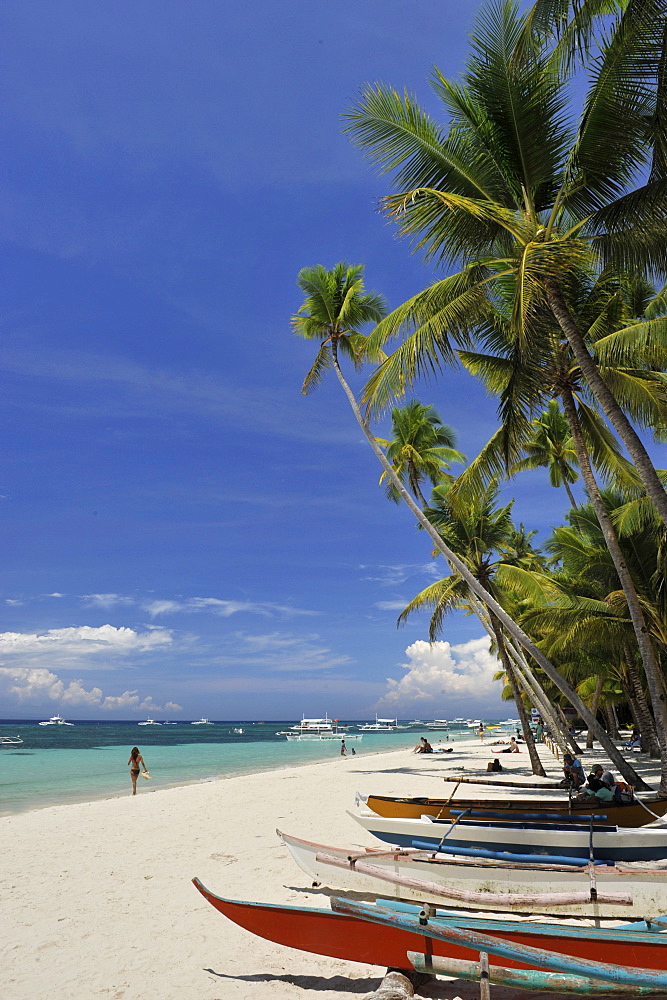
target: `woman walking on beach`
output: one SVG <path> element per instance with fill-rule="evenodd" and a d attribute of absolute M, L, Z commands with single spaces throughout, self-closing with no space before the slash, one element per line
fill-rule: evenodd
<path fill-rule="evenodd" d="M 128 764 L 130 768 L 130 773 L 133 790 L 132 794 L 135 795 L 137 794 L 136 786 L 137 782 L 137 778 L 142 767 L 145 773 L 148 771 L 142 756 L 137 746 L 132 748 Z"/>

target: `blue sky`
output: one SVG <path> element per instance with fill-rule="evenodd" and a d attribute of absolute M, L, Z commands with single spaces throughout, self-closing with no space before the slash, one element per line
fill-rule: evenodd
<path fill-rule="evenodd" d="M 434 62 L 448 76 L 461 71 L 474 7 L 461 0 L 344 0 L 325 6 L 294 0 L 256 0 L 250 5 L 137 0 L 110 5 L 9 0 L 3 5 L 0 66 L 6 126 L 0 221 L 4 263 L 0 406 L 4 428 L 0 482 L 2 522 L 0 673 L 1 716 L 33 718 L 61 710 L 67 717 L 289 718 L 326 712 L 339 718 L 370 717 L 376 709 L 405 717 L 512 714 L 489 679 L 495 667 L 475 620 L 451 618 L 442 644 L 429 649 L 425 617 L 396 630 L 397 611 L 440 572 L 408 512 L 387 502 L 377 484 L 380 471 L 334 381 L 303 398 L 299 385 L 313 358 L 313 345 L 292 337 L 288 320 L 301 303 L 295 275 L 303 265 L 365 262 L 367 283 L 397 305 L 434 277 L 377 213 L 377 201 L 388 188 L 340 132 L 340 114 L 365 81 L 381 80 L 412 90 L 435 111 L 427 80 Z M 452 372 L 420 394 L 457 430 L 460 449 L 472 457 L 496 427 L 493 404 L 470 376 Z M 560 519 L 567 502 L 536 473 L 512 484 L 517 519 L 543 532 Z"/>

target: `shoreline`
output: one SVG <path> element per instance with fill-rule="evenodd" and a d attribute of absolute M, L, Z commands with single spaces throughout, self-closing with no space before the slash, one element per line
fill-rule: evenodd
<path fill-rule="evenodd" d="M 7 929 L 0 973 L 1 995 L 9 1000 L 30 1000 L 47 995 L 53 1000 L 173 1000 L 194 997 L 207 1000 L 312 1000 L 315 991 L 319 1000 L 354 1000 L 376 988 L 385 970 L 288 949 L 254 937 L 223 918 L 199 894 L 189 881 L 196 875 L 215 893 L 243 900 L 328 908 L 329 889 L 313 888 L 310 878 L 297 867 L 274 832 L 277 827 L 295 836 L 338 847 L 377 846 L 377 842 L 345 813 L 353 807 L 355 793 L 438 795 L 455 787 L 441 780 L 460 766 L 471 776 L 480 776 L 494 753 L 488 745 L 462 740 L 451 755 L 413 755 L 410 749 L 387 750 L 153 790 L 85 802 L 50 806 L 0 818 L 4 844 L 17 846 L 7 854 L 0 881 L 0 918 Z M 478 997 L 478 984 L 439 979 L 416 994 L 430 1000 Z M 506 777 L 530 778 L 528 755 L 502 757 Z M 540 753 L 550 778 L 561 775 L 559 763 L 543 745 Z M 531 994 L 493 990 L 497 1000 L 530 1000 Z M 458 795 L 467 794 L 468 785 L 461 785 Z M 601 757 L 586 756 L 586 764 Z"/>

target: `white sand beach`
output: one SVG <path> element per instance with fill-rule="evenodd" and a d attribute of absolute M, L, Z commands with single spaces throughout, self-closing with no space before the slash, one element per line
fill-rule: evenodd
<path fill-rule="evenodd" d="M 463 766 L 463 773 L 482 774 L 492 750 L 473 741 L 457 745 L 451 755 L 418 756 L 407 750 L 344 758 L 277 771 L 162 790 L 143 781 L 136 797 L 129 795 L 90 803 L 52 807 L 0 819 L 2 850 L 0 996 L 5 1000 L 273 1000 L 343 1000 L 366 995 L 378 986 L 384 969 L 337 961 L 278 946 L 248 934 L 217 913 L 190 883 L 196 875 L 215 893 L 241 899 L 310 906 L 327 906 L 328 890 L 313 890 L 308 876 L 296 867 L 274 832 L 277 827 L 297 836 L 341 846 L 378 844 L 344 813 L 352 807 L 356 790 L 386 794 L 439 795 L 446 789 L 441 777 Z M 431 998 L 477 997 L 477 984 L 440 980 L 420 989 L 418 995 Z M 508 774 L 531 776 L 526 753 L 501 758 Z M 558 762 L 542 747 L 543 761 L 554 778 L 561 774 Z M 493 1000 L 509 1000 L 514 992 L 493 987 Z M 601 758 L 588 754 L 584 764 Z"/>

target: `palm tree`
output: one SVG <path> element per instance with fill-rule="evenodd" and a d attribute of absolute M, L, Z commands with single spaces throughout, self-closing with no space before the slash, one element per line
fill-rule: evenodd
<path fill-rule="evenodd" d="M 512 501 L 504 507 L 497 507 L 498 488 L 494 482 L 487 489 L 484 496 L 478 498 L 476 503 L 452 504 L 447 486 L 436 487 L 433 493 L 433 506 L 426 509 L 425 513 L 444 538 L 449 546 L 466 564 L 476 579 L 498 600 L 502 600 L 502 576 L 511 564 L 503 552 L 516 534 L 511 519 Z M 455 608 L 470 607 L 468 589 L 460 574 L 454 572 L 448 577 L 431 585 L 414 598 L 399 617 L 399 623 L 405 621 L 413 611 L 427 607 L 432 609 L 429 637 L 433 642 L 441 632 L 444 616 Z M 490 612 L 489 619 L 497 653 L 512 690 L 530 757 L 533 773 L 544 776 L 544 771 L 538 755 L 516 673 L 508 652 L 501 623 L 494 613 Z"/>
<path fill-rule="evenodd" d="M 363 357 L 373 360 L 379 359 L 379 353 L 357 329 L 366 320 L 374 321 L 384 308 L 382 298 L 376 295 L 366 296 L 363 283 L 363 267 L 340 263 L 331 272 L 320 266 L 301 269 L 297 282 L 307 297 L 293 320 L 294 333 L 310 339 L 316 338 L 321 341 L 317 357 L 304 382 L 302 391 L 306 393 L 318 384 L 325 369 L 332 366 L 358 423 L 383 469 L 403 500 L 441 553 L 474 594 L 500 622 L 516 642 L 536 661 L 546 674 L 592 728 L 615 766 L 627 781 L 639 788 L 648 787 L 621 754 L 576 693 L 523 630 L 476 578 L 467 566 L 446 543 L 397 476 L 371 431 L 355 397 L 340 368 L 338 348 L 343 345 L 355 364 Z"/>
<path fill-rule="evenodd" d="M 449 129 L 441 127 L 409 97 L 383 85 L 367 86 L 360 100 L 347 111 L 347 127 L 358 144 L 393 176 L 399 192 L 385 199 L 386 210 L 429 260 L 444 265 L 456 262 L 464 268 L 409 300 L 386 318 L 370 341 L 374 347 L 405 331 L 414 331 L 410 348 L 399 361 L 390 359 L 373 386 L 373 402 L 379 408 L 425 371 L 453 359 L 452 338 L 463 345 L 485 323 L 493 297 L 512 288 L 511 335 L 539 351 L 540 325 L 533 322 L 540 309 L 548 309 L 572 351 L 582 377 L 627 449 L 648 496 L 667 526 L 667 496 L 643 443 L 595 361 L 573 306 L 571 291 L 583 274 L 664 273 L 667 230 L 667 149 L 664 140 L 665 6 L 663 0 L 628 0 L 589 64 L 589 88 L 576 128 L 570 126 L 567 113 L 568 75 L 563 66 L 563 49 L 542 33 L 529 30 L 549 10 L 545 23 L 553 23 L 554 12 L 585 7 L 590 20 L 605 4 L 538 3 L 522 17 L 514 0 L 503 0 L 484 9 L 472 35 L 473 54 L 461 83 L 449 81 L 437 69 L 431 82 L 450 117 Z M 667 315 L 624 330 L 625 335 L 652 339 L 665 352 Z"/>
<path fill-rule="evenodd" d="M 397 476 L 411 491 L 424 508 L 427 502 L 421 490 L 421 485 L 426 479 L 434 486 L 447 478 L 447 472 L 452 462 L 465 462 L 465 456 L 454 448 L 456 438 L 453 429 L 443 424 L 432 406 L 425 406 L 414 400 L 403 407 L 395 407 L 392 411 L 392 440 L 376 438 L 377 442 L 386 449 L 386 454 Z M 400 497 L 390 480 L 387 484 L 387 496 L 398 504 Z M 387 482 L 387 474 L 383 472 L 379 483 Z"/>
<path fill-rule="evenodd" d="M 523 444 L 524 457 L 514 464 L 510 470 L 510 475 L 515 475 L 522 471 L 544 467 L 548 468 L 550 484 L 556 488 L 563 486 L 566 491 L 571 507 L 576 509 L 577 505 L 570 486 L 580 478 L 575 468 L 576 456 L 574 445 L 566 420 L 556 400 L 550 400 L 547 409 L 532 421 L 535 426 L 534 436 Z"/>

